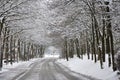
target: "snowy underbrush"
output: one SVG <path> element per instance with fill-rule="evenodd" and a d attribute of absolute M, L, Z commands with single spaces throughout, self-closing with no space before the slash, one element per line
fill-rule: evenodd
<path fill-rule="evenodd" d="M 39 59 L 40 58 L 33 58 L 35 59 L 31 59 L 28 61 L 22 61 L 16 62 L 11 65 L 10 63 L 8 64 L 4 63 L 3 66 L 2 70 L 0 72 L 1 73 L 8 71 L 13 68 L 16 68 L 21 66 L 23 68 L 28 67 L 33 63 Z"/>
<path fill-rule="evenodd" d="M 100 66 L 99 60 L 97 63 L 93 63 L 95 62 L 91 60 L 88 60 L 86 54 L 83 59 L 78 59 L 80 58 L 75 57 L 71 59 L 68 60 L 70 61 L 67 61 L 63 59 L 58 60 L 58 62 L 64 65 L 72 70 L 72 71 L 86 75 L 97 78 L 97 79 L 108 80 L 119 80 L 118 77 L 117 72 L 113 72 L 112 67 L 108 67 L 108 62 L 105 62 L 104 65 L 104 69 L 101 69 Z M 108 59 L 107 57 L 106 59 Z"/>

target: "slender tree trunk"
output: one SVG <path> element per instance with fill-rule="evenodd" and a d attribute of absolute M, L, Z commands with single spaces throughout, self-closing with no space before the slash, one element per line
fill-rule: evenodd
<path fill-rule="evenodd" d="M 97 61 L 96 57 L 96 53 L 95 49 L 96 51 L 95 46 L 95 32 L 94 23 L 95 25 L 94 21 L 95 21 L 92 15 L 92 41 L 93 39 L 92 44 L 92 49 L 93 47 L 92 52 L 94 54 L 94 58 L 95 62 Z"/>
<path fill-rule="evenodd" d="M 9 31 L 7 27 L 6 26 L 7 31 L 6 29 L 6 35 L 5 44 L 6 42 L 5 47 L 5 54 L 6 64 L 8 64 L 8 60 L 9 54 L 8 55 L 9 51 L 9 36 L 8 38 L 10 30 Z"/>
<path fill-rule="evenodd" d="M 113 71 L 116 71 L 117 70 L 115 64 L 114 60 L 115 62 L 114 55 L 114 48 L 113 37 L 111 27 L 111 24 L 110 22 L 108 26 L 110 27 L 109 29 L 110 39 L 111 46 L 110 44 L 112 58 L 112 63 Z"/>
<path fill-rule="evenodd" d="M 2 60 L 3 59 L 2 56 L 3 56 L 2 53 L 2 44 L 1 46 L 2 42 L 2 39 L 0 34 L 0 72 L 2 68 L 2 63 L 3 65 Z"/>
<path fill-rule="evenodd" d="M 65 54 L 67 61 L 69 61 L 68 56 L 67 45 L 67 39 L 65 37 Z"/>
<path fill-rule="evenodd" d="M 103 59 L 103 62 L 105 62 L 105 20 L 103 20 L 103 25 L 102 34 L 103 32 L 102 39 L 102 55 L 101 55 Z"/>
<path fill-rule="evenodd" d="M 76 38 L 75 41 L 77 54 L 77 57 L 80 58 L 80 55 L 79 44 L 78 38 Z"/>
<path fill-rule="evenodd" d="M 20 47 L 21 49 L 21 44 L 19 38 L 18 40 L 18 57 L 17 61 L 19 61 L 21 58 L 21 50 Z"/>
<path fill-rule="evenodd" d="M 109 14 L 105 17 L 107 17 L 107 24 L 108 22 L 107 29 L 107 40 L 108 40 L 110 44 L 109 47 L 109 52 L 108 50 L 109 54 L 110 55 L 110 50 L 111 50 L 112 59 L 112 63 L 113 71 L 117 70 L 116 69 L 115 63 L 114 60 L 114 48 L 113 43 L 114 45 L 113 41 L 113 37 L 111 27 L 112 27 L 111 24 L 110 18 L 111 18 Z M 104 3 L 107 5 L 106 10 L 106 12 L 110 12 L 109 5 L 108 7 L 109 3 L 109 2 Z M 109 60 L 110 58 L 110 57 L 109 55 Z"/>
<path fill-rule="evenodd" d="M 24 41 L 24 50 L 23 59 L 25 62 L 26 58 L 26 43 Z"/>
<path fill-rule="evenodd" d="M 90 58 L 90 53 L 89 48 L 88 39 L 86 44 L 87 46 L 87 54 L 89 60 Z"/>
<path fill-rule="evenodd" d="M 13 59 L 13 36 L 11 34 L 10 39 L 10 63 L 12 66 L 13 61 L 12 63 Z"/>
<path fill-rule="evenodd" d="M 1 23 L 0 21 L 0 71 L 2 69 L 3 63 L 3 50 L 2 52 L 4 45 L 3 47 L 2 35 L 1 37 L 3 28 L 4 18 Z"/>
<path fill-rule="evenodd" d="M 13 61 L 17 60 L 16 59 L 16 50 L 15 52 L 16 44 L 15 46 L 16 40 L 14 35 L 13 40 Z"/>

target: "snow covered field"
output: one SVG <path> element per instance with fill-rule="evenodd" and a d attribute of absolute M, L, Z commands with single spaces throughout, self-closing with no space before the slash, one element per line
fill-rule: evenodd
<path fill-rule="evenodd" d="M 113 72 L 111 67 L 109 68 L 106 62 L 104 65 L 104 69 L 100 69 L 99 61 L 96 63 L 93 62 L 95 61 L 89 60 L 87 59 L 87 55 L 86 57 L 85 55 L 83 60 L 76 57 L 73 57 L 75 58 L 68 60 L 70 61 L 63 60 L 65 59 L 58 60 L 58 62 L 62 64 L 71 69 L 71 70 L 76 72 L 79 73 L 94 77 L 98 79 L 107 80 L 119 80 L 117 74 L 116 73 L 118 72 Z"/>

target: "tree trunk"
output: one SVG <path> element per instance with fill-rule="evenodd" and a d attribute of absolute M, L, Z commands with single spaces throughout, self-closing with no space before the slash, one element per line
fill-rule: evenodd
<path fill-rule="evenodd" d="M 10 38 L 10 63 L 12 66 L 13 61 L 12 63 L 13 59 L 13 35 L 11 35 Z"/>
<path fill-rule="evenodd" d="M 95 46 L 95 28 L 94 23 L 95 25 L 94 21 L 95 21 L 92 15 L 92 46 L 93 50 L 92 48 L 92 54 L 94 54 L 94 61 L 96 62 L 97 61 L 96 56 L 96 52 L 95 49 L 96 51 Z"/>
<path fill-rule="evenodd" d="M 78 38 L 76 38 L 75 41 L 77 54 L 77 57 L 80 58 L 80 55 L 79 44 Z"/>
<path fill-rule="evenodd" d="M 65 37 L 65 54 L 67 61 L 69 61 L 68 56 L 67 45 L 67 39 Z"/>
<path fill-rule="evenodd" d="M 0 23 L 0 71 L 2 69 L 3 63 L 3 48 L 4 46 L 3 41 L 1 35 L 2 35 L 2 31 L 4 26 L 3 23 L 4 25 L 4 19 L 2 19 L 2 21 Z"/>

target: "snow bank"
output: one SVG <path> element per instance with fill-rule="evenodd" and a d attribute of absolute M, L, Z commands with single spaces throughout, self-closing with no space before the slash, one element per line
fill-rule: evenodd
<path fill-rule="evenodd" d="M 10 63 L 6 65 L 4 62 L 3 67 L 1 72 L 0 70 L 0 73 L 4 73 L 2 72 L 8 71 L 12 68 L 15 68 L 19 66 L 25 67 L 27 67 L 31 65 L 33 63 L 39 59 L 40 58 L 33 58 L 35 59 L 31 59 L 28 61 L 22 61 L 16 62 L 11 65 Z M 23 65 L 24 65 L 25 66 L 23 66 Z"/>
<path fill-rule="evenodd" d="M 117 74 L 116 73 L 118 72 L 113 72 L 111 67 L 109 68 L 107 64 L 109 63 L 105 62 L 107 63 L 104 63 L 104 69 L 101 69 L 99 64 L 99 60 L 97 63 L 94 63 L 94 61 L 90 60 L 87 59 L 87 55 L 86 57 L 85 55 L 83 60 L 76 57 L 74 57 L 74 58 L 69 60 L 69 61 L 64 60 L 62 59 L 57 61 L 60 63 L 71 69 L 73 71 L 83 74 L 94 77 L 98 79 L 107 80 L 119 80 Z"/>

